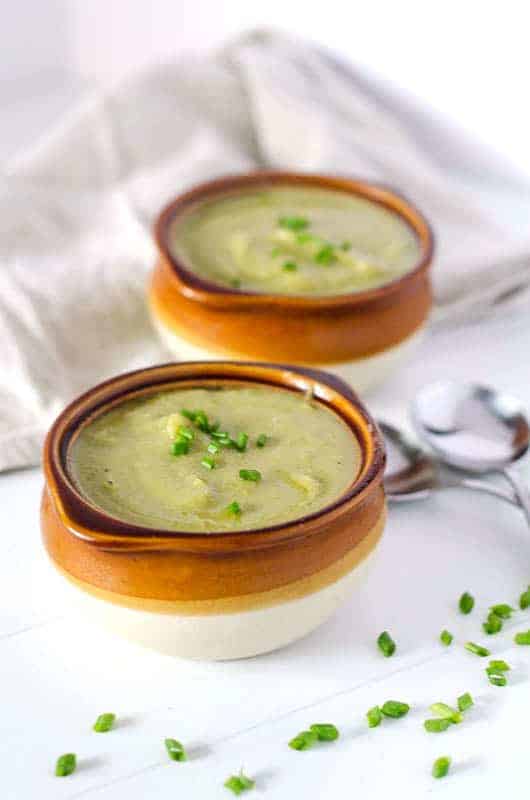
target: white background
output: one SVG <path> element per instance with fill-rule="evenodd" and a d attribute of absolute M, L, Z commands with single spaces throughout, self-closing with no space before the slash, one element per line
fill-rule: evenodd
<path fill-rule="evenodd" d="M 392 510 L 380 562 L 365 586 L 322 630 L 282 652 L 249 661 L 215 665 L 185 663 L 146 652 L 86 627 L 61 604 L 61 588 L 40 547 L 38 508 L 42 479 L 38 469 L 0 477 L 0 529 L 4 548 L 0 560 L 0 794 L 3 800 L 127 800 L 229 797 L 221 782 L 242 765 L 257 778 L 256 798 L 393 798 L 527 798 L 528 727 L 530 652 L 512 645 L 513 630 L 530 627 L 530 613 L 520 615 L 490 646 L 513 665 L 508 689 L 488 686 L 483 662 L 461 649 L 466 638 L 482 640 L 480 624 L 489 603 L 515 600 L 530 580 L 530 543 L 520 514 L 489 499 L 454 492 L 416 506 Z M 248 26 L 273 25 L 319 41 L 411 91 L 496 148 L 530 175 L 530 123 L 527 107 L 530 64 L 525 3 L 331 2 L 143 2 L 120 0 L 19 0 L 3 4 L 0 31 L 0 159 L 6 159 L 32 142 L 68 106 L 88 82 L 111 83 L 153 61 L 173 59 L 188 49 L 206 49 Z M 416 388 L 434 377 L 476 378 L 512 391 L 530 408 L 527 359 L 530 332 L 525 313 L 518 316 L 438 334 L 427 340 L 414 362 L 369 401 L 375 413 L 399 421 Z M 464 724 L 438 737 L 421 729 L 431 701 L 452 701 L 464 690 L 472 691 L 477 701 Z M 336 722 L 343 733 L 337 745 L 296 754 L 285 747 L 290 736 L 314 721 Z M 409 718 L 369 732 L 363 720 L 366 709 L 391 697 L 413 705 Z M 192 756 L 188 765 L 167 764 L 161 742 L 166 735 L 182 739 Z M 61 781 L 52 775 L 55 756 L 71 749 L 79 754 L 79 769 L 73 777 Z M 390 629 L 398 642 L 398 654 L 387 661 L 378 654 L 373 641 L 382 628 Z M 109 709 L 119 714 L 119 727 L 105 737 L 90 733 L 96 715 Z M 435 783 L 428 774 L 435 756 L 451 754 L 455 769 L 446 781 Z M 463 620 L 454 608 L 464 589 L 477 594 L 477 612 Z M 445 652 L 436 640 L 442 626 L 456 633 L 455 647 Z"/>
<path fill-rule="evenodd" d="M 414 93 L 431 106 L 443 111 L 476 136 L 496 147 L 530 174 L 530 116 L 528 109 L 530 63 L 528 5 L 521 0 L 508 0 L 504 2 L 448 0 L 442 4 L 420 0 L 328 0 L 324 3 L 295 0 L 265 0 L 89 0 L 20 0 L 3 4 L 0 31 L 0 106 L 3 110 L 0 131 L 0 153 L 11 154 L 57 114 L 63 96 L 68 99 L 80 80 L 111 83 L 151 62 L 174 59 L 189 50 L 203 51 L 251 26 L 274 26 L 317 41 Z M 42 94 L 54 95 L 43 103 Z"/>

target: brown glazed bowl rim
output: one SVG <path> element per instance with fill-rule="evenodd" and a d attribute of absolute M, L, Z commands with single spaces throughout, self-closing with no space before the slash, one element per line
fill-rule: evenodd
<path fill-rule="evenodd" d="M 401 291 L 416 279 L 419 273 L 425 272 L 430 266 L 434 250 L 434 236 L 429 223 L 418 209 L 400 193 L 384 185 L 357 179 L 313 173 L 302 173 L 282 171 L 257 171 L 241 174 L 229 175 L 198 184 L 170 201 L 159 214 L 154 226 L 154 236 L 160 255 L 170 267 L 172 275 L 180 290 L 187 298 L 206 305 L 238 308 L 268 306 L 272 303 L 285 305 L 286 309 L 319 310 L 356 307 L 391 296 Z M 191 212 L 193 208 L 215 198 L 239 194 L 247 190 L 271 185 L 290 186 L 309 186 L 337 191 L 367 199 L 398 215 L 412 230 L 419 244 L 420 252 L 417 263 L 401 276 L 378 287 L 358 292 L 317 297 L 253 292 L 223 286 L 198 275 L 186 267 L 182 260 L 176 257 L 169 243 L 169 232 L 175 221 Z"/>
<path fill-rule="evenodd" d="M 122 374 L 96 385 L 68 405 L 54 422 L 46 438 L 43 455 L 46 484 L 62 521 L 72 534 L 103 549 L 134 550 L 166 549 L 216 553 L 248 549 L 259 549 L 287 538 L 296 538 L 318 532 L 324 523 L 344 513 L 361 502 L 374 487 L 382 483 L 385 460 L 383 439 L 374 421 L 350 387 L 340 379 L 319 370 L 260 362 L 201 361 L 197 362 L 172 362 Z M 361 447 L 362 465 L 358 475 L 347 490 L 335 501 L 314 513 L 283 523 L 257 529 L 203 533 L 157 529 L 128 523 L 110 515 L 87 500 L 78 490 L 69 474 L 66 462 L 68 446 L 79 427 L 113 403 L 122 402 L 131 396 L 174 387 L 183 382 L 203 386 L 209 382 L 262 384 L 304 393 L 310 392 L 315 399 L 338 414 L 353 432 Z"/>

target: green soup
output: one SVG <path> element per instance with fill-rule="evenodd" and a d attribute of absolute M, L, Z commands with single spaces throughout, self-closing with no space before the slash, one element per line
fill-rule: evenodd
<path fill-rule="evenodd" d="M 369 200 L 341 192 L 315 188 L 294 188 L 285 187 L 242 193 L 203 203 L 174 224 L 170 238 L 173 251 L 197 275 L 223 285 L 255 292 L 294 295 L 321 296 L 356 292 L 380 286 L 402 275 L 415 266 L 419 256 L 419 246 L 413 230 L 396 214 Z"/>
<path fill-rule="evenodd" d="M 95 505 L 119 519 L 148 527 L 197 532 L 261 528 L 295 519 L 320 510 L 343 494 L 358 474 L 361 461 L 360 446 L 348 426 L 325 406 L 309 401 L 301 395 L 280 389 L 242 386 L 211 389 L 205 388 L 176 389 L 125 402 L 96 418 L 82 429 L 70 448 L 68 458 L 69 471 L 82 494 Z"/>

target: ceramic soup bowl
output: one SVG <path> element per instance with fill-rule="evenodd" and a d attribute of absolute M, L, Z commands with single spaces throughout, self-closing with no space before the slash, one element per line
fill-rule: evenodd
<path fill-rule="evenodd" d="M 430 267 L 433 254 L 433 238 L 429 225 L 417 209 L 400 195 L 384 187 L 357 180 L 316 175 L 275 172 L 263 172 L 219 179 L 198 186 L 173 200 L 160 214 L 154 229 L 159 256 L 149 287 L 149 304 L 154 324 L 171 353 L 182 359 L 233 359 L 283 362 L 326 369 L 348 381 L 359 392 L 380 382 L 401 363 L 418 342 L 432 305 Z M 365 200 L 379 209 L 389 211 L 407 226 L 417 241 L 417 253 L 410 268 L 396 278 L 375 287 L 343 294 L 316 296 L 250 291 L 216 283 L 200 274 L 188 260 L 176 254 L 173 240 L 175 233 L 195 212 L 211 202 L 241 196 L 245 193 L 271 190 L 280 187 L 326 190 Z"/>
<path fill-rule="evenodd" d="M 44 448 L 45 487 L 43 492 L 41 518 L 44 543 L 52 562 L 65 579 L 64 588 L 81 608 L 81 618 L 93 618 L 132 640 L 173 655 L 213 660 L 245 657 L 279 648 L 309 633 L 327 619 L 356 586 L 372 560 L 385 523 L 385 502 L 382 480 L 385 459 L 383 441 L 373 421 L 350 387 L 334 376 L 314 370 L 270 364 L 214 361 L 168 364 L 121 375 L 96 386 L 69 405 L 58 417 L 48 434 Z M 243 522 L 238 530 L 197 533 L 144 527 L 115 518 L 88 500 L 79 490 L 69 468 L 69 454 L 80 432 L 96 418 L 125 401 L 183 387 L 219 388 L 247 385 L 273 387 L 286 392 L 309 396 L 312 402 L 330 409 L 345 424 L 360 457 L 360 468 L 340 497 L 313 514 L 265 528 L 245 530 Z"/>

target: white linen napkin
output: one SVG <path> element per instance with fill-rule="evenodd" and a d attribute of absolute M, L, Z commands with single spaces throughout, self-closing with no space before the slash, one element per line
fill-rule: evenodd
<path fill-rule="evenodd" d="M 529 189 L 525 183 L 477 145 L 469 142 L 413 105 L 400 93 L 388 91 L 323 51 L 280 34 L 258 31 L 244 36 L 208 58 L 190 58 L 173 65 L 155 67 L 110 92 L 93 92 L 82 100 L 38 146 L 11 164 L 0 188 L 0 470 L 37 464 L 44 433 L 59 410 L 80 391 L 112 374 L 167 358 L 150 327 L 145 304 L 145 282 L 156 258 L 149 227 L 159 208 L 173 196 L 197 181 L 263 166 L 361 176 L 395 186 L 419 205 L 436 229 L 438 248 L 434 274 L 438 319 L 485 313 L 504 299 L 523 296 L 530 284 Z M 507 205 L 520 210 L 514 219 L 501 211 Z"/>

